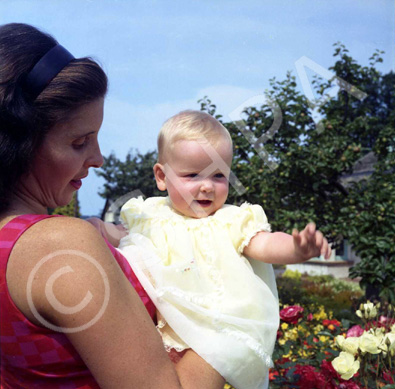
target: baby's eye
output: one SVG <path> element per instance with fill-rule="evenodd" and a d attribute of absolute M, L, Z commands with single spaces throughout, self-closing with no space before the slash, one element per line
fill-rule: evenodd
<path fill-rule="evenodd" d="M 225 177 L 223 173 L 217 173 L 217 175 L 216 173 L 214 177 L 217 178 L 224 178 Z"/>
<path fill-rule="evenodd" d="M 197 176 L 199 174 L 193 173 L 189 173 L 191 174 L 186 174 L 185 177 L 189 178 L 193 178 Z"/>

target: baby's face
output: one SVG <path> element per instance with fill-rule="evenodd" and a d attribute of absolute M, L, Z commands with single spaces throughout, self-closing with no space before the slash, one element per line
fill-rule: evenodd
<path fill-rule="evenodd" d="M 216 146 L 213 145 L 207 141 L 195 141 L 183 140 L 177 141 L 167 155 L 166 161 L 167 163 L 163 165 L 166 178 L 165 179 L 167 189 L 173 208 L 183 215 L 195 218 L 202 218 L 211 215 L 221 208 L 227 199 L 230 168 L 232 160 L 232 147 L 230 142 L 226 138 Z"/>

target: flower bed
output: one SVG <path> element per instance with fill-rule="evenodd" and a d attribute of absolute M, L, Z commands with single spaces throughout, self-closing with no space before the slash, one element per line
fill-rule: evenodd
<path fill-rule="evenodd" d="M 280 316 L 281 320 L 276 347 L 273 354 L 274 366 L 270 372 L 270 389 L 288 388 L 319 389 L 351 389 L 368 388 L 395 389 L 395 317 L 394 308 L 387 304 L 382 306 L 364 301 L 363 293 L 357 284 L 338 280 L 327 276 L 306 277 L 297 272 L 287 271 L 277 280 L 281 310 Z M 227 383 L 225 389 L 235 389 Z"/>
<path fill-rule="evenodd" d="M 340 321 L 334 318 L 331 313 L 326 312 L 323 306 L 303 308 L 299 305 L 286 306 L 280 311 L 281 323 L 278 335 L 278 341 L 273 357 L 275 365 L 270 374 L 271 388 L 336 389 L 381 388 L 389 389 L 395 387 L 395 322 L 393 309 L 391 305 L 387 305 L 380 310 L 380 306 L 368 302 L 361 305 L 355 318 L 360 324 L 356 324 L 344 319 Z"/>

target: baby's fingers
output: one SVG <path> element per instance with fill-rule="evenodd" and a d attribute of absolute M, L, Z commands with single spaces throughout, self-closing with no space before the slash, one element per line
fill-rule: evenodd
<path fill-rule="evenodd" d="M 322 250 L 321 250 L 324 243 L 324 238 L 323 234 L 319 231 L 316 231 L 315 237 L 315 241 L 316 247 L 320 249 L 322 253 Z"/>
<path fill-rule="evenodd" d="M 309 222 L 311 223 L 308 223 L 305 229 L 305 230 L 307 233 L 309 237 L 313 238 L 316 231 L 316 226 L 314 222 Z"/>
<path fill-rule="evenodd" d="M 323 245 L 321 249 L 321 253 L 324 257 L 325 259 L 329 259 L 331 255 L 331 247 L 330 247 L 326 238 L 324 238 Z"/>
<path fill-rule="evenodd" d="M 292 234 L 294 240 L 294 244 L 298 246 L 301 246 L 302 242 L 302 236 L 297 229 L 293 229 Z"/>

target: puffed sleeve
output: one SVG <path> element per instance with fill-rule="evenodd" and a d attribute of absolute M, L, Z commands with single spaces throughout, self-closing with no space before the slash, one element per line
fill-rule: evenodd
<path fill-rule="evenodd" d="M 144 200 L 140 197 L 131 199 L 125 203 L 121 210 L 121 218 L 125 227 L 129 230 L 129 234 L 121 240 L 119 248 L 122 249 L 129 245 L 139 246 L 147 250 L 153 250 L 156 256 L 161 258 L 163 265 L 169 265 L 174 258 L 173 248 L 177 239 L 177 225 L 172 221 L 166 205 L 166 198 L 151 198 Z"/>
<path fill-rule="evenodd" d="M 138 225 L 141 224 L 139 221 L 143 212 L 144 201 L 142 197 L 134 198 L 129 200 L 122 206 L 120 214 L 121 219 L 125 228 L 129 230 L 132 228 L 139 228 Z"/>
<path fill-rule="evenodd" d="M 242 254 L 244 249 L 249 243 L 250 241 L 258 232 L 263 231 L 270 232 L 271 228 L 262 206 L 245 203 L 239 207 L 232 220 L 229 226 L 229 233 L 233 244 L 238 253 Z"/>

